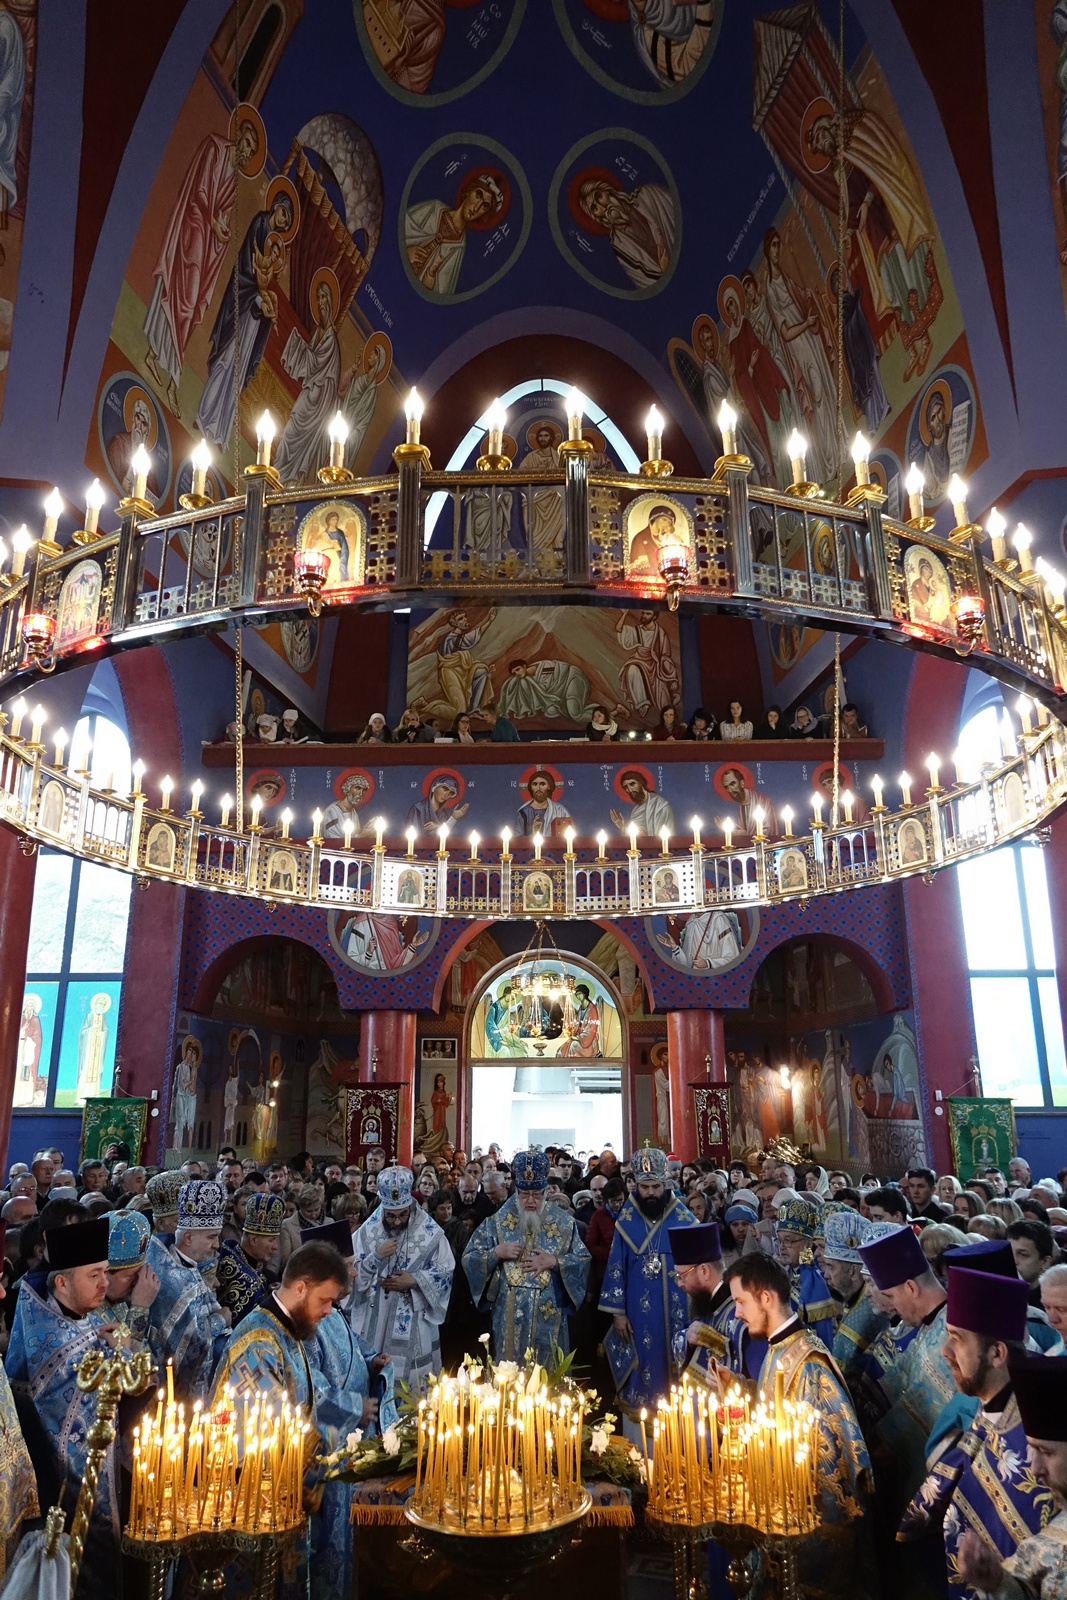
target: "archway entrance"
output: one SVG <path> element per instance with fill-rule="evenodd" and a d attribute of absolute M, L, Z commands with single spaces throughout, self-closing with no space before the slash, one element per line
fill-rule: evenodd
<path fill-rule="evenodd" d="M 610 1143 L 617 1149 L 624 1148 L 626 1127 L 624 1070 L 627 1062 L 627 1030 L 616 986 L 590 961 L 552 947 L 501 962 L 486 974 L 467 1007 L 468 1108 L 471 1145 L 501 1144 L 508 1152 L 525 1144 L 566 1144 L 583 1151 Z"/>

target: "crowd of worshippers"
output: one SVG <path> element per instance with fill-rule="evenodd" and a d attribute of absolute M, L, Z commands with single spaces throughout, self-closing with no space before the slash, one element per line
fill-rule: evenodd
<path fill-rule="evenodd" d="M 822 1536 L 800 1550 L 799 1585 L 808 1596 L 995 1596 L 1003 1600 L 1067 1597 L 1067 1169 L 1035 1182 L 1025 1159 L 981 1170 L 966 1184 L 918 1165 L 895 1179 L 795 1163 L 770 1153 L 756 1163 L 681 1162 L 647 1143 L 622 1161 L 609 1145 L 598 1154 L 559 1147 L 505 1153 L 499 1144 L 467 1152 L 448 1145 L 403 1167 L 375 1148 L 358 1164 L 314 1160 L 306 1150 L 261 1172 L 226 1147 L 216 1161 L 156 1172 L 132 1165 L 120 1146 L 74 1172 L 53 1149 L 12 1168 L 3 1209 L 6 1346 L 0 1404 L 0 1574 L 45 1509 L 61 1502 L 70 1517 L 81 1485 L 95 1398 L 77 1388 L 76 1367 L 90 1351 L 147 1350 L 186 1406 L 217 1404 L 223 1395 L 285 1397 L 313 1423 L 306 1478 L 310 1528 L 297 1567 L 319 1600 L 342 1600 L 352 1585 L 352 1485 L 324 1478 L 323 1456 L 377 1431 L 388 1454 L 396 1443 L 397 1398 L 489 1346 L 496 1360 L 552 1364 L 567 1350 L 629 1435 L 682 1374 L 720 1393 L 737 1383 L 817 1409 Z M 118 1438 L 102 1470 L 79 1594 L 115 1594 L 136 1402 L 124 1405 Z M 709 1547 L 713 1591 L 725 1593 L 726 1553 Z"/>

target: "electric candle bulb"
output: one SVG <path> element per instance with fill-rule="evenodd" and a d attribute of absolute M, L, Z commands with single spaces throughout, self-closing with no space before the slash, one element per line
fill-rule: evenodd
<path fill-rule="evenodd" d="M 475 863 L 478 859 L 478 849 L 480 841 L 480 836 L 476 831 L 472 831 L 469 837 L 470 847 L 470 860 Z"/>
<path fill-rule="evenodd" d="M 345 850 L 350 849 L 354 830 L 354 824 L 352 818 L 346 818 L 343 825 L 343 843 Z"/>
<path fill-rule="evenodd" d="M 663 418 L 657 407 L 653 405 L 650 409 L 646 421 L 646 432 L 647 460 L 652 461 L 659 461 L 662 457 Z"/>
<path fill-rule="evenodd" d="M 806 454 L 808 446 L 804 437 L 794 428 L 787 442 L 787 450 L 790 461 L 793 480 L 793 484 L 800 484 L 806 481 Z"/>
<path fill-rule="evenodd" d="M 199 805 L 204 789 L 204 785 L 202 781 L 198 779 L 193 783 L 191 791 L 193 803 L 192 809 L 194 813 L 198 811 Z"/>
<path fill-rule="evenodd" d="M 169 776 L 165 776 L 161 781 L 161 809 L 165 811 L 170 809 L 170 798 L 173 787 L 173 781 Z"/>
<path fill-rule="evenodd" d="M 416 836 L 416 830 L 413 826 L 409 826 L 406 831 L 407 851 L 407 856 L 411 859 L 414 855 L 414 848 Z"/>
<path fill-rule="evenodd" d="M 869 465 L 870 447 L 870 442 L 861 432 L 857 432 L 851 447 L 852 459 L 855 467 L 857 484 L 861 486 L 867 485 L 870 481 Z"/>
<path fill-rule="evenodd" d="M 905 481 L 905 487 L 909 497 L 909 515 L 914 520 L 923 516 L 923 498 L 925 487 L 925 477 L 918 463 L 913 463 L 908 472 Z"/>
<path fill-rule="evenodd" d="M 735 826 L 734 821 L 728 817 L 721 820 L 720 825 L 724 835 L 725 847 L 728 850 L 732 848 L 732 836 Z"/>
<path fill-rule="evenodd" d="M 884 786 L 882 781 L 879 776 L 875 775 L 872 779 L 872 789 L 874 794 L 875 808 L 880 810 L 883 806 L 883 796 Z"/>
<path fill-rule="evenodd" d="M 602 830 L 596 834 L 598 849 L 598 859 L 604 860 L 605 856 L 607 839 L 606 831 Z"/>
<path fill-rule="evenodd" d="M 533 837 L 534 853 L 534 859 L 540 862 L 543 843 L 543 836 L 539 831 L 534 833 Z"/>
<path fill-rule="evenodd" d="M 940 760 L 936 754 L 932 753 L 927 758 L 926 764 L 929 772 L 930 782 L 930 787 L 935 790 L 939 785 Z"/>
<path fill-rule="evenodd" d="M 285 808 L 281 814 L 282 831 L 281 837 L 288 840 L 293 813 L 290 808 Z"/>
<path fill-rule="evenodd" d="M 16 740 L 19 736 L 22 722 L 27 713 L 28 709 L 25 699 L 20 697 L 14 704 L 12 709 L 13 719 L 11 737 Z"/>
<path fill-rule="evenodd" d="M 1032 730 L 1031 716 L 1032 704 L 1026 696 L 1020 695 L 1017 702 L 1017 706 L 1020 717 L 1023 734 L 1030 734 Z"/>
<path fill-rule="evenodd" d="M 502 856 L 506 858 L 510 855 L 510 841 L 512 836 L 512 832 L 510 828 L 506 826 L 501 830 L 502 850 Z"/>
<path fill-rule="evenodd" d="M 273 418 L 269 410 L 265 410 L 261 415 L 257 423 L 256 433 L 257 439 L 257 466 L 270 467 L 271 450 L 275 434 L 275 426 Z"/>
<path fill-rule="evenodd" d="M 723 400 L 718 413 L 717 419 L 722 438 L 723 455 L 732 455 L 736 453 L 736 439 L 735 434 L 738 418 L 737 413 L 727 400 Z"/>
<path fill-rule="evenodd" d="M 660 830 L 662 853 L 665 856 L 669 855 L 669 829 L 664 825 Z"/>
<path fill-rule="evenodd" d="M 132 770 L 132 774 L 134 782 L 133 794 L 138 795 L 142 793 L 141 785 L 146 771 L 145 763 L 139 759 L 133 763 Z"/>
<path fill-rule="evenodd" d="M 822 826 L 822 812 L 823 796 L 817 791 L 812 794 L 813 824 L 816 826 Z"/>
<path fill-rule="evenodd" d="M 137 447 L 131 459 L 130 464 L 134 473 L 134 499 L 144 502 L 147 490 L 147 483 L 152 464 L 149 454 L 143 444 Z"/>
<path fill-rule="evenodd" d="M 573 855 L 574 851 L 574 845 L 576 834 L 575 830 L 572 826 L 568 826 L 565 830 L 565 837 L 567 849 L 567 853 Z"/>
<path fill-rule="evenodd" d="M 632 822 L 628 825 L 629 843 L 629 848 L 631 853 L 637 853 L 637 844 L 638 832 L 637 825 Z"/>
<path fill-rule="evenodd" d="M 506 422 L 506 412 L 499 398 L 495 398 L 486 414 L 486 424 L 488 435 L 488 443 L 487 454 L 491 457 L 501 457 L 503 453 L 503 433 Z"/>
<path fill-rule="evenodd" d="M 12 536 L 13 557 L 12 562 L 12 576 L 17 579 L 23 576 L 27 555 L 34 543 L 33 537 L 24 523 L 16 531 Z"/>
<path fill-rule="evenodd" d="M 853 809 L 854 797 L 850 790 L 845 790 L 840 797 L 844 812 L 844 820 L 847 825 L 853 823 Z"/>
<path fill-rule="evenodd" d="M 228 793 L 222 797 L 220 804 L 221 814 L 221 827 L 225 829 L 229 826 L 230 815 L 232 807 L 232 798 Z"/>
<path fill-rule="evenodd" d="M 380 850 L 383 846 L 383 838 L 386 825 L 385 819 L 379 816 L 374 819 L 373 825 L 375 832 L 375 847 Z"/>
<path fill-rule="evenodd" d="M 41 741 L 41 732 L 46 719 L 46 715 L 42 707 L 36 706 L 32 714 L 31 735 L 31 743 L 38 746 Z"/>
<path fill-rule="evenodd" d="M 62 767 L 64 751 L 66 746 L 68 737 L 64 729 L 60 728 L 54 735 L 55 749 L 55 754 L 54 763 L 56 767 Z"/>
<path fill-rule="evenodd" d="M 439 854 L 444 855 L 446 852 L 447 841 L 449 832 L 449 825 L 447 822 L 441 824 L 438 830 L 439 840 Z"/>
<path fill-rule="evenodd" d="M 763 826 L 765 818 L 765 812 L 762 807 L 757 806 L 753 808 L 753 818 L 755 822 L 755 831 L 754 838 L 759 839 L 763 838 Z"/>
<path fill-rule="evenodd" d="M 412 387 L 405 404 L 406 434 L 406 443 L 410 445 L 420 443 L 421 420 L 423 415 L 423 402 L 416 389 Z"/>
<path fill-rule="evenodd" d="M 212 461 L 212 454 L 206 439 L 202 438 L 192 452 L 191 461 L 193 471 L 192 476 L 192 492 L 194 496 L 204 496 L 206 492 L 206 476 Z"/>
<path fill-rule="evenodd" d="M 105 502 L 106 497 L 105 492 L 98 478 L 94 478 L 86 491 L 85 498 L 86 509 L 85 514 L 85 531 L 89 533 L 96 533 L 98 529 L 99 516 Z"/>
<path fill-rule="evenodd" d="M 572 441 L 582 439 L 582 422 L 586 404 L 585 396 L 573 386 L 565 396 L 565 406 L 568 423 L 568 438 Z"/>
<path fill-rule="evenodd" d="M 953 511 L 957 527 L 963 527 L 968 524 L 967 503 L 967 484 L 956 474 L 952 474 L 948 488 L 948 494 L 953 507 Z"/>
<path fill-rule="evenodd" d="M 344 465 L 344 453 L 349 431 L 347 423 L 342 412 L 338 409 L 329 425 L 328 432 L 330 440 L 330 465 L 332 469 L 341 469 Z"/>
<path fill-rule="evenodd" d="M 262 808 L 262 799 L 258 794 L 253 796 L 251 804 L 252 816 L 252 827 L 257 829 L 260 825 L 260 819 Z"/>
<path fill-rule="evenodd" d="M 45 520 L 42 538 L 46 541 L 53 541 L 58 527 L 58 523 L 64 509 L 64 501 L 58 489 L 54 487 L 44 502 Z"/>
<path fill-rule="evenodd" d="M 702 821 L 700 817 L 695 816 L 690 819 L 690 825 L 693 831 L 693 843 L 695 848 L 701 848 L 701 833 Z"/>
<path fill-rule="evenodd" d="M 792 823 L 794 814 L 792 808 L 787 805 L 781 808 L 780 814 L 785 824 L 785 833 L 787 837 L 792 836 Z"/>
<path fill-rule="evenodd" d="M 1032 536 L 1024 524 L 1019 523 L 1016 528 L 1013 541 L 1018 554 L 1021 571 L 1027 573 L 1033 570 L 1033 562 L 1031 554 Z"/>
<path fill-rule="evenodd" d="M 1007 559 L 1007 541 L 1005 535 L 1007 525 L 1006 520 L 995 505 L 990 511 L 987 518 L 986 528 L 990 537 L 993 560 L 998 563 Z"/>
<path fill-rule="evenodd" d="M 910 775 L 906 772 L 902 772 L 899 780 L 902 796 L 902 804 L 906 807 L 911 806 L 911 780 Z"/>

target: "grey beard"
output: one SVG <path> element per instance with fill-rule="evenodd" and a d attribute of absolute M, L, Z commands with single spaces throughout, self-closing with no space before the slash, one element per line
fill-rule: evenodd
<path fill-rule="evenodd" d="M 524 1233 L 528 1243 L 532 1243 L 539 1233 L 541 1218 L 540 1208 L 537 1212 L 524 1211 L 523 1216 Z"/>
<path fill-rule="evenodd" d="M 406 1215 L 402 1221 L 398 1223 L 394 1223 L 383 1217 L 383 1227 L 386 1234 L 392 1236 L 398 1236 L 402 1233 L 407 1230 L 409 1224 L 410 1216 Z"/>

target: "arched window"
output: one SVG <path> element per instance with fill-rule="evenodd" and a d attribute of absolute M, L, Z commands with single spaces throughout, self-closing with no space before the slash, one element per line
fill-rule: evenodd
<path fill-rule="evenodd" d="M 13 1106 L 19 1109 L 82 1107 L 86 1098 L 110 1094 L 114 1073 L 115 1050 L 132 881 L 128 874 L 55 851 L 42 850 L 37 865 Z M 117 681 L 106 662 L 95 673 L 71 742 L 70 759 L 75 769 L 88 767 L 94 784 L 128 793 L 131 781 L 130 753 Z"/>
<path fill-rule="evenodd" d="M 1027 838 L 957 868 L 975 1035 L 984 1094 L 1012 1099 L 1019 1106 L 1042 1107 L 1067 1106 L 1067 1069 L 1056 973 L 1057 964 L 1043 849 Z M 974 781 L 985 764 L 1000 764 L 1004 739 L 1012 736 L 1005 724 L 1006 713 L 999 688 L 984 677 L 965 707 L 956 764 L 964 781 Z"/>

